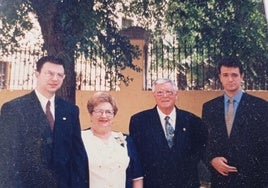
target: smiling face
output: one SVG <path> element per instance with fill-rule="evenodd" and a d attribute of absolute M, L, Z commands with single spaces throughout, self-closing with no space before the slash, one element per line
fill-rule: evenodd
<path fill-rule="evenodd" d="M 175 90 L 172 84 L 168 82 L 166 83 L 164 83 L 155 85 L 155 89 L 153 93 L 153 95 L 155 99 L 157 105 L 161 111 L 165 114 L 170 114 L 174 107 L 177 99 L 178 94 Z"/>
<path fill-rule="evenodd" d="M 114 117 L 114 113 L 113 106 L 108 102 L 102 102 L 95 106 L 93 111 L 91 114 L 92 128 L 93 132 L 99 135 L 103 135 L 108 133 L 111 132 L 112 128 L 112 124 Z"/>
<path fill-rule="evenodd" d="M 62 85 L 63 81 L 65 77 L 64 71 L 64 67 L 61 65 L 56 64 L 48 62 L 44 63 L 40 71 L 36 71 L 35 74 L 35 75 L 37 79 L 37 84 L 36 89 L 43 95 L 47 98 L 51 98 Z"/>

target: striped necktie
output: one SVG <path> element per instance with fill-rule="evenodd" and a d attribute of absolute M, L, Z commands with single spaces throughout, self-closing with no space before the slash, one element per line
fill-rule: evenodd
<path fill-rule="evenodd" d="M 174 129 L 170 123 L 169 121 L 170 117 L 168 116 L 166 116 L 165 119 L 165 125 L 166 137 L 169 147 L 171 148 L 173 145 Z"/>

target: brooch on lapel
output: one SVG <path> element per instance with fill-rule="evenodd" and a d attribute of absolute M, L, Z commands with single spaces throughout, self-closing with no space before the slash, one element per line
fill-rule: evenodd
<path fill-rule="evenodd" d="M 125 147 L 126 143 L 126 136 L 125 136 L 121 133 L 116 134 L 119 135 L 114 137 L 117 143 L 121 145 L 123 147 Z"/>
<path fill-rule="evenodd" d="M 64 121 L 68 119 L 65 117 L 63 117 L 62 120 L 64 120 Z"/>

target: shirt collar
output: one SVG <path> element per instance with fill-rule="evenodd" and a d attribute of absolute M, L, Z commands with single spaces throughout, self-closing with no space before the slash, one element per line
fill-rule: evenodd
<path fill-rule="evenodd" d="M 244 90 L 241 90 L 232 98 L 236 101 L 237 105 L 240 101 L 244 92 Z M 229 99 L 229 98 L 225 93 L 224 95 L 224 99 L 225 103 L 227 103 Z"/>
<path fill-rule="evenodd" d="M 175 106 L 173 109 L 171 113 L 167 115 L 162 112 L 157 105 L 157 110 L 161 120 L 162 120 L 167 116 L 169 116 L 171 121 L 174 122 L 175 122 L 176 116 L 176 111 Z"/>
<path fill-rule="evenodd" d="M 35 94 L 36 92 L 37 97 L 39 100 L 41 104 L 43 110 L 45 111 L 46 105 L 48 101 L 49 100 L 50 100 L 51 104 L 51 108 L 54 109 L 55 107 L 54 108 L 55 102 L 54 104 L 55 99 L 55 95 L 53 95 L 53 97 L 51 99 L 48 99 L 43 95 L 35 89 Z"/>

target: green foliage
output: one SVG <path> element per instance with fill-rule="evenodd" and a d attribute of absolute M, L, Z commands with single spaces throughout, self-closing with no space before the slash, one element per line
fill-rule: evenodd
<path fill-rule="evenodd" d="M 22 38 L 23 38 L 25 34 L 24 30 L 28 30 L 32 27 L 32 23 L 29 19 L 29 14 L 28 14 L 31 9 L 28 3 L 23 3 L 19 0 L 11 1 L 0 0 L 0 35 L 1 40 L 0 41 L 0 48 L 5 52 L 7 51 L 6 47 L 11 44 L 12 44 L 18 47 L 18 41 Z"/>
<path fill-rule="evenodd" d="M 127 84 L 132 79 L 126 78 L 119 71 L 128 67 L 139 72 L 141 69 L 133 64 L 133 59 L 138 58 L 139 54 L 137 47 L 131 45 L 129 40 L 125 37 L 120 35 L 117 24 L 113 21 L 116 5 L 119 3 L 123 4 L 123 1 L 99 0 L 96 1 L 90 0 L 27 0 L 23 1 L 19 0 L 0 0 L 0 13 L 1 27 L 0 36 L 1 40 L 0 47 L 3 49 L 11 44 L 15 47 L 19 47 L 18 42 L 26 32 L 30 30 L 32 26 L 31 20 L 29 16 L 29 12 L 33 12 L 38 19 L 42 31 L 42 35 L 44 39 L 44 43 L 43 48 L 47 51 L 49 55 L 60 55 L 66 60 L 68 64 L 67 68 L 73 69 L 74 59 L 75 52 L 81 52 L 86 55 L 90 48 L 102 48 L 101 56 L 105 58 L 107 64 L 111 67 L 115 67 L 116 74 L 120 80 Z M 66 72 L 71 74 L 75 70 L 71 70 Z"/>
<path fill-rule="evenodd" d="M 267 33 L 268 29 L 264 9 L 263 1 L 255 0 L 226 0 L 222 1 L 216 0 L 178 0 L 162 1 L 158 3 L 154 0 L 148 0 L 144 1 L 138 0 L 133 0 L 130 9 L 134 9 L 140 20 L 144 20 L 139 24 L 151 27 L 151 31 L 158 42 L 160 38 L 164 38 L 166 33 L 171 33 L 176 35 L 180 45 L 187 43 L 188 45 L 205 48 L 202 55 L 206 55 L 204 51 L 214 52 L 211 57 L 207 56 L 212 64 L 216 65 L 219 58 L 230 56 L 238 56 L 247 67 L 252 67 L 248 73 L 252 76 L 252 82 L 259 80 L 262 77 L 267 77 L 268 68 L 268 37 Z M 155 22 L 159 23 L 155 28 L 151 23 Z M 195 56 L 196 52 L 193 51 L 191 55 Z M 197 59 L 191 59 L 193 62 Z M 210 49 L 215 48 L 214 51 Z"/>
<path fill-rule="evenodd" d="M 116 10 L 118 7 L 125 16 L 137 18 L 139 25 L 151 32 L 151 37 L 160 44 L 165 41 L 164 45 L 174 51 L 174 45 L 181 46 L 185 44 L 204 49 L 201 51 L 191 51 L 185 50 L 184 60 L 190 57 L 194 65 L 198 66 L 201 62 L 195 58 L 201 53 L 206 56 L 211 65 L 216 66 L 218 58 L 229 56 L 238 56 L 245 65 L 251 68 L 248 74 L 253 75 L 252 82 L 266 75 L 261 75 L 260 70 L 267 69 L 268 55 L 268 45 L 267 24 L 264 12 L 263 2 L 258 0 L 226 0 L 222 1 L 212 0 L 133 0 L 129 1 L 121 0 L 30 0 L 0 0 L 0 17 L 1 21 L 0 26 L 0 47 L 3 48 L 11 43 L 16 44 L 32 26 L 28 12 L 34 12 L 37 17 L 41 27 L 44 40 L 44 48 L 51 54 L 56 54 L 64 52 L 65 55 L 69 55 L 69 64 L 73 63 L 74 52 L 78 51 L 89 56 L 92 47 L 97 47 L 103 50 L 98 54 L 104 58 L 113 71 L 115 70 L 118 78 L 128 84 L 130 78 L 125 78 L 120 74 L 120 70 L 128 67 L 140 72 L 140 68 L 132 64 L 133 59 L 137 58 L 139 54 L 137 48 L 131 45 L 128 39 L 119 34 L 118 26 L 113 19 L 117 17 Z M 172 57 L 171 61 L 169 55 L 162 58 L 157 55 L 156 60 L 165 63 L 161 66 L 166 67 L 170 66 L 169 62 L 180 62 L 182 57 Z M 170 34 L 176 37 L 177 42 L 172 44 L 167 41 L 165 37 Z M 176 66 L 181 68 L 181 63 Z"/>

